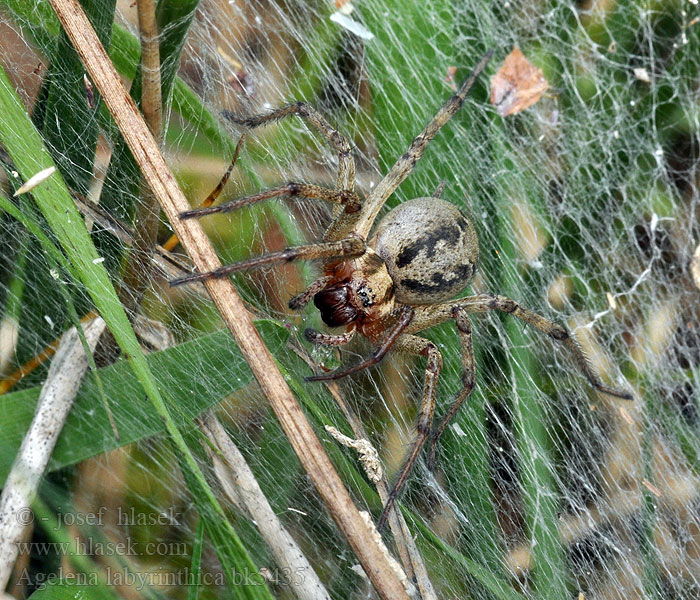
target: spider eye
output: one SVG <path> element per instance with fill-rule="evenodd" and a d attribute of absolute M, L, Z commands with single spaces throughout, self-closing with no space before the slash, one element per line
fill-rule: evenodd
<path fill-rule="evenodd" d="M 321 317 L 324 323 L 331 327 L 337 327 L 348 324 L 357 318 L 358 314 L 356 310 L 350 303 L 348 286 L 343 283 L 328 287 L 314 296 L 314 304 L 321 313 Z"/>
<path fill-rule="evenodd" d="M 358 289 L 357 293 L 362 303 L 363 307 L 367 308 L 373 304 L 376 296 L 372 293 L 371 289 L 366 286 L 362 286 L 362 287 Z"/>

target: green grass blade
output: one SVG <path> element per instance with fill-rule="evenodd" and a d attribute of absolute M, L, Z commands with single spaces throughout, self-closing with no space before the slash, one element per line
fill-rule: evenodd
<path fill-rule="evenodd" d="M 190 569 L 191 579 L 187 594 L 187 600 L 198 600 L 200 587 L 199 582 L 201 575 L 201 569 L 202 553 L 204 534 L 204 529 L 203 522 L 200 520 L 197 525 L 192 553 L 192 559 Z"/>
<path fill-rule="evenodd" d="M 76 534 L 62 526 L 55 513 L 37 497 L 32 504 L 32 511 L 50 543 L 55 544 L 61 549 L 66 548 L 62 558 L 69 560 L 76 569 L 71 572 L 75 580 L 66 582 L 75 590 L 80 581 L 88 583 L 78 586 L 87 590 L 86 598 L 98 598 L 104 600 L 115 600 L 118 595 L 108 586 L 105 575 L 101 573 L 102 568 L 76 546 Z M 63 586 L 58 586 L 46 598 L 62 597 Z M 31 598 L 43 598 L 42 594 L 34 593 Z"/>
<path fill-rule="evenodd" d="M 89 107 L 86 97 L 85 69 L 65 33 L 60 32 L 54 54 L 49 57 L 49 69 L 45 76 L 50 86 L 46 103 L 42 134 L 44 141 L 69 188 L 85 196 L 91 181 L 98 134 L 97 107 L 100 101 L 99 94 L 95 91 L 95 107 Z M 115 5 L 115 0 L 102 0 L 85 3 L 88 17 L 104 47 L 109 49 Z"/>
<path fill-rule="evenodd" d="M 131 368 L 127 361 L 122 360 L 87 375 L 74 402 L 74 406 L 55 449 L 48 470 L 55 470 L 163 432 L 165 427 L 161 419 L 153 411 L 141 385 L 131 377 Z M 172 411 L 179 427 L 191 427 L 196 417 L 207 409 L 251 383 L 252 375 L 237 347 L 226 331 L 221 331 L 191 340 L 165 350 L 147 355 L 146 360 L 159 388 L 171 390 Z M 0 439 L 0 481 L 4 481 L 17 450 L 33 416 L 41 388 L 38 386 L 2 395 L 3 411 L 0 417 L 0 428 L 4 434 Z M 260 321 L 257 325 L 261 335 L 272 352 L 277 355 L 282 354 L 288 333 L 285 328 L 269 321 Z M 115 440 L 107 415 L 94 411 L 100 395 L 97 377 L 102 381 L 105 395 L 109 398 L 116 425 L 120 433 L 120 440 Z"/>
<path fill-rule="evenodd" d="M 236 570 L 246 569 L 251 573 L 250 584 L 242 587 L 243 597 L 258 598 L 269 594 L 247 552 L 206 481 L 184 440 L 169 410 L 164 397 L 155 380 L 113 286 L 60 174 L 58 172 L 33 190 L 32 194 L 68 259 L 75 269 L 79 278 L 130 364 L 157 414 L 163 421 L 176 449 L 188 481 L 195 487 L 191 489 L 193 497 L 202 515 L 207 515 L 209 535 L 217 534 L 231 542 L 224 546 L 215 546 L 231 584 Z M 36 173 L 53 165 L 40 137 L 27 115 L 4 70 L 0 70 L 0 140 L 8 152 L 21 175 L 26 180 Z"/>

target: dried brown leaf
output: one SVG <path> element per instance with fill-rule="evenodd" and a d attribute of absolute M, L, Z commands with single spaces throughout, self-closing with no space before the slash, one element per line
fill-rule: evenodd
<path fill-rule="evenodd" d="M 537 68 L 528 61 L 516 45 L 501 67 L 491 80 L 491 91 L 490 102 L 494 105 L 501 116 L 513 115 L 523 111 L 538 101 L 549 87 L 548 83 L 541 69 Z"/>

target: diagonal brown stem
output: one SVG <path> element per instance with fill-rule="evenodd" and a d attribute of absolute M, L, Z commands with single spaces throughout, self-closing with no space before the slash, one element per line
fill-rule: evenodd
<path fill-rule="evenodd" d="M 208 280 L 204 284 L 271 404 L 292 447 L 381 598 L 408 600 L 408 596 L 384 553 L 374 541 L 369 527 L 364 522 L 331 462 L 254 326 L 251 317 L 230 280 L 224 278 Z M 188 209 L 188 204 L 136 107 L 126 91 L 84 12 L 76 0 L 50 0 L 54 9 L 93 81 L 97 86 L 132 153 L 183 245 L 200 271 L 210 271 L 222 266 L 198 221 L 181 222 L 177 214 Z"/>

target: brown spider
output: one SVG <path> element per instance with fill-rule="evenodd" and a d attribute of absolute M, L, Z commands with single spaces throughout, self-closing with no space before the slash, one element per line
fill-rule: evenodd
<path fill-rule="evenodd" d="M 171 281 L 171 286 L 224 276 L 237 271 L 302 259 L 324 259 L 324 274 L 288 304 L 297 311 L 313 300 L 328 327 L 345 327 L 345 332 L 337 336 L 306 329 L 305 338 L 315 344 L 339 346 L 348 343 L 357 331 L 377 345 L 371 356 L 356 365 L 325 374 L 305 378 L 309 381 L 334 380 L 379 363 L 390 349 L 427 357 L 423 394 L 413 445 L 393 487 L 377 525 L 380 531 L 425 442 L 430 437 L 429 466 L 433 468 L 436 442 L 474 387 L 474 359 L 469 314 L 496 310 L 513 315 L 566 345 L 591 385 L 603 393 L 630 400 L 631 394 L 604 385 L 567 329 L 501 295 L 478 295 L 451 300 L 471 282 L 478 261 L 478 241 L 472 222 L 453 205 L 435 196 L 408 200 L 389 212 L 375 227 L 372 237 L 366 242 L 377 216 L 387 199 L 409 175 L 431 140 L 461 107 L 468 92 L 492 55 L 487 53 L 457 92 L 448 100 L 364 201 L 354 192 L 355 166 L 348 141 L 313 108 L 301 101 L 260 117 L 240 118 L 229 113 L 225 116 L 236 123 L 252 128 L 296 113 L 323 134 L 339 155 L 337 190 L 293 182 L 218 206 L 191 210 L 181 214 L 182 219 L 235 210 L 265 199 L 283 195 L 320 199 L 337 204 L 333 220 L 320 243 L 289 248 L 226 266 L 210 272 L 193 274 Z M 462 347 L 462 390 L 431 433 L 437 384 L 443 358 L 434 344 L 416 333 L 454 318 Z"/>

